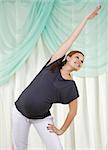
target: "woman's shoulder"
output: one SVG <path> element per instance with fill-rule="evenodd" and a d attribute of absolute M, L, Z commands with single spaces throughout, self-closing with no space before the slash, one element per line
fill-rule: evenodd
<path fill-rule="evenodd" d="M 49 66 L 57 62 L 62 62 L 63 58 L 64 60 L 65 54 L 64 56 L 56 58 L 55 59 L 52 55 L 51 58 L 50 57 L 49 61 L 46 66 Z"/>

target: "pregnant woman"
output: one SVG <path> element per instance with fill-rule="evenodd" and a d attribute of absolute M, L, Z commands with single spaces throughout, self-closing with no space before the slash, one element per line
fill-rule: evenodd
<path fill-rule="evenodd" d="M 81 31 L 84 27 L 86 25 L 87 21 L 93 18 L 97 15 L 100 8 L 100 6 L 97 6 L 90 14 L 85 17 L 76 29 L 71 35 L 61 46 L 52 56 L 33 80 L 25 89 L 21 94 L 15 103 L 13 110 L 12 117 L 12 137 L 14 150 L 27 150 L 28 138 L 29 130 L 31 125 L 33 125 L 36 130 L 41 138 L 46 147 L 47 150 L 63 150 L 63 148 L 60 142 L 59 137 L 61 135 L 65 132 L 71 123 L 75 116 L 77 111 L 77 99 L 79 96 L 78 90 L 75 82 L 70 74 L 73 71 L 77 71 L 81 68 L 84 61 L 84 55 L 81 51 L 76 50 L 69 52 L 67 56 L 65 55 L 68 50 L 76 39 Z M 53 103 L 57 103 L 68 104 L 69 108 L 69 113 L 68 111 L 67 116 L 63 124 L 59 130 L 54 124 L 53 119 L 53 118 L 50 112 L 50 109 Z"/>

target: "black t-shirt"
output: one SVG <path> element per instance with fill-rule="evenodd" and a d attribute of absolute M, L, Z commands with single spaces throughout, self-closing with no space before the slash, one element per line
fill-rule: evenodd
<path fill-rule="evenodd" d="M 61 64 L 63 59 L 65 56 L 64 54 L 64 56 L 51 63 L 48 65 L 47 65 L 51 58 L 48 61 L 45 65 L 32 81 L 27 87 L 21 94 L 18 99 L 15 103 L 17 109 L 25 116 L 30 119 L 41 119 L 51 115 L 50 110 L 51 107 L 53 103 L 58 103 L 67 104 L 75 99 L 80 96 L 79 95 L 78 90 L 76 84 L 74 80 L 67 80 L 62 77 L 59 68 L 55 68 L 55 69 L 52 73 L 51 69 L 52 65 L 56 64 L 57 62 L 59 65 Z"/>

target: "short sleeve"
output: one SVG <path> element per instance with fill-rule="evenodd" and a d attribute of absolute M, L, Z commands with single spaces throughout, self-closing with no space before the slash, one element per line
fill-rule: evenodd
<path fill-rule="evenodd" d="M 66 104 L 67 104 L 79 97 L 79 93 L 75 82 L 74 80 L 71 84 L 60 89 L 60 99 L 61 103 Z"/>
<path fill-rule="evenodd" d="M 48 63 L 49 63 L 52 57 L 48 61 L 45 65 L 44 67 L 51 67 L 53 64 L 56 64 L 56 63 L 60 65 L 62 62 L 65 56 L 64 54 L 62 57 L 59 58 L 51 63 L 49 64 Z M 48 65 L 47 64 L 48 64 Z"/>
<path fill-rule="evenodd" d="M 57 63 L 60 64 L 61 64 L 63 59 L 64 59 L 65 55 L 61 57 L 56 60 L 48 65 L 47 65 L 50 61 L 52 57 L 51 56 L 45 64 L 40 71 L 36 76 L 38 76 L 44 69 L 49 68 L 50 69 L 52 65 Z"/>

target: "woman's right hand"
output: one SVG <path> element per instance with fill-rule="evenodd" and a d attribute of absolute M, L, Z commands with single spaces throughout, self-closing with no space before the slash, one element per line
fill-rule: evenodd
<path fill-rule="evenodd" d="M 86 16 L 86 18 L 87 20 L 92 19 L 96 16 L 97 16 L 100 9 L 101 9 L 101 5 L 98 5 L 94 10 L 89 13 L 90 14 Z"/>

